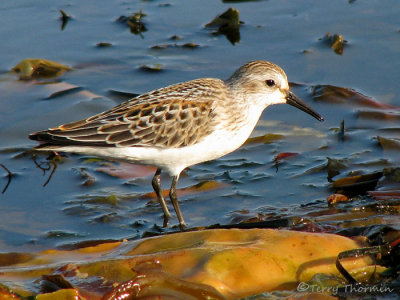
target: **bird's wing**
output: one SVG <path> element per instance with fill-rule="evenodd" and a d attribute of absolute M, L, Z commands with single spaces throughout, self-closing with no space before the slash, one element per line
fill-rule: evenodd
<path fill-rule="evenodd" d="M 169 147 L 182 147 L 191 145 L 198 142 L 212 131 L 215 124 L 214 119 L 214 97 L 220 95 L 213 95 L 210 89 L 193 81 L 149 92 L 119 105 L 110 110 L 86 119 L 66 124 L 30 135 L 30 139 L 41 141 L 43 146 L 51 145 L 66 146 L 71 145 L 127 147 L 134 146 L 153 146 L 162 148 Z"/>

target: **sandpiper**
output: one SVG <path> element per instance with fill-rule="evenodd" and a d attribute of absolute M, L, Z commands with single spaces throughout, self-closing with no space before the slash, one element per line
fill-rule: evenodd
<path fill-rule="evenodd" d="M 171 215 L 161 191 L 161 182 L 160 177 L 162 170 L 166 171 L 173 177 L 169 195 L 182 229 L 186 225 L 177 200 L 176 187 L 181 172 L 189 166 L 218 158 L 237 149 L 247 140 L 257 123 L 264 109 L 273 104 L 287 103 L 300 109 L 322 122 L 323 118 L 308 105 L 290 91 L 286 73 L 278 66 L 270 62 L 260 60 L 250 62 L 237 69 L 229 79 L 223 80 L 212 78 L 203 78 L 176 84 L 145 93 L 104 112 L 85 119 L 31 134 L 29 138 L 42 142 L 35 149 L 93 155 L 110 159 L 157 166 L 157 170 L 152 180 L 152 185 L 164 214 L 164 225 L 166 226 Z"/>

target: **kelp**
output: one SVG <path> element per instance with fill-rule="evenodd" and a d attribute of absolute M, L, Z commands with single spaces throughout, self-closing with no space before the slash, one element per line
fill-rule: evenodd
<path fill-rule="evenodd" d="M 349 200 L 349 199 L 346 195 L 335 193 L 337 194 L 333 194 L 327 197 L 327 201 L 329 205 L 335 204 L 341 202 L 345 202 Z"/>
<path fill-rule="evenodd" d="M 46 186 L 50 181 L 56 170 L 58 166 L 58 164 L 63 162 L 63 156 L 60 154 L 56 152 L 52 151 L 48 151 L 46 161 L 42 161 L 38 162 L 37 159 L 37 154 L 34 149 L 30 154 L 32 158 L 32 160 L 36 166 L 38 168 L 42 171 L 43 177 L 49 171 L 51 172 L 50 173 L 47 179 L 43 184 L 43 186 Z M 39 153 L 42 154 L 42 152 Z"/>
<path fill-rule="evenodd" d="M 390 222 L 397 222 L 399 210 L 398 196 L 395 186 L 391 186 L 391 190 L 375 190 L 381 188 L 389 187 L 388 183 L 383 183 L 383 179 L 388 178 L 390 173 L 396 179 L 396 171 L 391 172 L 372 167 L 373 163 L 379 165 L 379 159 L 369 162 L 364 161 L 360 163 L 349 157 L 342 159 L 335 156 L 325 160 L 325 156 L 319 148 L 319 161 L 323 167 L 322 177 L 326 170 L 331 181 L 338 183 L 340 179 L 350 177 L 350 184 L 357 184 L 359 179 L 368 182 L 369 178 L 365 177 L 351 178 L 355 176 L 362 176 L 380 172 L 384 175 L 372 179 L 377 183 L 376 187 L 368 187 L 368 185 L 359 190 L 357 195 L 353 196 L 347 196 L 352 203 L 341 203 L 337 201 L 334 205 L 328 207 L 322 197 L 317 198 L 314 202 L 298 206 L 298 215 L 293 215 L 290 207 L 288 208 L 289 212 L 283 210 L 270 213 L 255 209 L 244 209 L 240 212 L 244 218 L 256 220 L 267 220 L 262 224 L 249 223 L 243 224 L 243 228 L 251 228 L 251 226 L 262 226 L 289 227 L 298 230 L 302 230 L 328 232 L 336 232 L 341 229 L 349 231 L 357 227 L 367 228 Z M 170 288 L 173 290 L 178 287 L 187 286 L 189 291 L 185 296 L 189 297 L 193 291 L 197 296 L 197 288 L 201 288 L 204 283 L 200 283 L 200 287 L 195 287 L 191 286 L 192 282 L 176 275 L 163 265 L 158 270 L 157 266 L 153 270 L 155 274 L 160 276 L 152 277 L 152 273 L 139 273 L 137 274 L 132 271 L 133 267 L 129 265 L 130 268 L 113 269 L 107 264 L 115 263 L 116 257 L 108 252 L 103 256 L 102 264 L 104 263 L 106 270 L 111 270 L 109 274 L 115 273 L 119 274 L 119 271 L 126 272 L 128 275 L 120 280 L 105 280 L 106 276 L 80 270 L 81 264 L 84 258 L 75 260 L 71 259 L 72 264 L 61 266 L 55 270 L 51 270 L 42 277 L 36 276 L 36 282 L 42 282 L 44 287 L 33 291 L 30 293 L 37 293 L 50 292 L 47 294 L 39 294 L 39 297 L 62 297 L 65 295 L 90 298 L 88 293 L 84 286 L 88 286 L 91 284 L 98 286 L 89 291 L 95 290 L 94 294 L 104 296 L 106 292 L 114 291 L 118 294 L 123 289 L 135 285 L 141 286 L 143 291 L 150 292 L 151 287 L 148 282 L 154 282 L 154 290 L 160 294 L 166 289 Z M 354 90 L 334 87 L 331 94 L 322 95 L 321 98 L 316 97 L 314 100 L 329 102 L 329 98 L 336 100 L 344 106 L 362 106 L 368 109 L 373 108 L 378 110 L 385 109 L 379 102 L 373 99 L 363 95 Z M 389 131 L 387 127 L 385 132 L 383 129 L 379 134 L 375 133 L 369 138 L 369 143 L 375 147 L 378 151 L 386 153 L 386 151 L 396 151 L 395 144 L 393 148 L 384 139 L 391 141 L 398 141 L 393 130 Z M 86 203 L 94 204 L 93 206 L 108 206 L 114 209 L 119 209 L 121 206 L 120 196 L 111 194 L 108 200 L 106 194 L 104 198 L 98 197 L 89 197 L 83 200 Z M 274 152 L 271 156 L 270 160 L 275 160 L 279 163 L 286 163 L 290 164 L 289 158 L 297 160 L 296 156 L 299 155 L 299 160 L 303 154 L 299 150 L 299 153 L 291 152 Z M 111 222 L 113 218 L 118 219 L 119 215 L 110 213 L 108 211 L 99 213 L 95 211 L 90 222 Z M 262 136 L 248 142 L 260 143 L 275 143 L 281 139 L 288 140 L 290 136 L 285 133 L 274 141 L 274 136 Z M 76 169 L 79 176 L 85 181 L 85 173 L 94 174 L 93 172 L 98 171 L 97 166 L 86 165 L 87 169 L 80 170 Z M 354 141 L 353 131 L 355 126 L 348 121 L 349 126 L 348 139 L 342 139 L 339 146 L 347 146 L 343 143 Z M 201 188 L 197 191 L 209 191 L 215 187 L 218 188 L 218 181 L 204 181 L 204 189 Z M 129 225 L 135 230 L 147 223 L 146 220 L 140 219 L 134 223 Z M 67 89 L 65 92 L 51 94 L 50 99 L 61 97 L 69 93 Z M 151 176 L 153 172 L 140 170 L 137 175 L 142 177 Z M 334 143 L 337 141 L 336 136 L 337 132 L 345 132 L 343 125 L 341 129 L 337 123 L 339 130 L 332 135 Z M 306 282 L 313 284 L 321 278 L 316 275 Z M 55 238 L 59 233 L 56 231 L 48 233 L 50 234 L 44 238 Z M 154 195 L 142 193 L 139 197 L 154 199 Z M 128 175 L 119 176 L 118 171 L 114 175 L 108 174 L 117 178 L 128 179 Z M 51 289 L 51 286 L 58 286 L 57 282 L 61 282 L 62 290 Z M 332 277 L 338 279 L 344 282 L 346 280 L 338 273 Z M 80 285 L 78 278 L 87 279 L 88 283 Z M 143 270 L 138 264 L 135 271 L 139 271 L 148 270 L 146 266 Z M 224 268 L 220 267 L 219 272 L 228 272 L 230 268 Z M 127 295 L 133 297 L 135 290 L 128 290 Z M 16 259 L 22 264 L 27 262 L 15 255 Z M 64 283 L 64 279 L 74 287 L 67 289 L 68 285 Z M 69 238 L 68 234 L 64 235 L 61 234 L 60 239 Z M 37 255 L 28 253 L 24 259 L 30 260 L 30 255 Z M 158 230 L 154 227 L 153 231 L 145 234 L 151 235 Z M 253 245 L 247 240 L 241 243 L 242 245 L 247 244 Z M 326 184 L 324 187 L 335 189 L 332 185 Z M 221 248 L 231 244 L 231 241 L 227 241 Z M 190 192 L 197 192 L 193 185 L 191 188 Z M 100 270 L 100 262 L 92 263 L 98 267 Z M 247 258 L 246 251 L 239 255 Z M 120 165 L 110 164 L 110 169 Z M 237 264 L 243 264 L 248 262 L 243 260 L 243 262 L 239 261 Z M 62 258 L 59 265 L 56 261 L 55 263 L 58 266 L 63 263 Z M 325 281 L 321 280 L 323 284 L 330 285 Z M 322 242 L 318 247 L 325 247 Z M 297 251 L 292 249 L 291 252 L 297 254 Z M 66 276 L 74 273 L 77 276 Z M 377 169 L 376 172 L 372 170 L 364 170 L 367 169 Z M 338 186 L 339 191 L 344 186 Z M 73 264 L 77 262 L 79 264 L 74 267 Z M 175 293 L 183 293 L 183 291 L 176 291 Z M 237 224 L 230 224 L 231 228 Z M 341 92 L 343 92 L 343 98 L 341 98 Z M 120 167 L 124 173 L 124 167 Z M 90 206 L 88 210 L 94 210 Z M 166 253 L 169 249 L 163 249 Z M 44 264 L 43 269 L 48 265 Z M 270 219 L 275 216 L 275 220 Z M 116 248 L 116 252 L 121 250 Z M 189 251 L 187 247 L 183 249 Z M 378 273 L 382 271 L 378 268 Z M 172 291 L 170 295 L 175 295 Z M 388 137 L 389 132 L 392 136 Z M 371 196 L 363 195 L 366 193 Z M 363 165 L 367 167 L 358 167 Z M 110 262 L 107 259 L 111 257 Z M 285 128 L 281 131 L 285 132 Z M 265 268 L 269 270 L 269 266 Z M 291 285 L 290 288 L 295 289 Z M 31 270 L 37 267 L 32 267 Z"/>
<path fill-rule="evenodd" d="M 201 46 L 197 44 L 192 42 L 188 42 L 190 43 L 178 44 L 163 44 L 152 46 L 151 49 L 156 50 L 162 50 L 170 48 L 174 48 L 191 49 L 195 49 Z"/>
<path fill-rule="evenodd" d="M 1 167 L 6 171 L 7 175 L 7 182 L 2 190 L 2 192 L 0 193 L 4 194 L 11 182 L 11 180 L 13 176 L 13 174 L 4 164 L 0 163 L 0 167 Z"/>
<path fill-rule="evenodd" d="M 285 136 L 281 134 L 268 133 L 262 136 L 251 137 L 246 140 L 245 145 L 255 144 L 258 143 L 269 144 L 274 142 L 285 138 Z"/>
<path fill-rule="evenodd" d="M 383 172 L 372 172 L 374 173 L 344 177 L 336 179 L 332 184 L 332 187 L 336 189 L 339 192 L 348 195 L 352 195 L 365 194 L 367 191 L 375 189 L 379 179 L 383 176 Z"/>
<path fill-rule="evenodd" d="M 72 68 L 54 61 L 43 59 L 25 59 L 17 64 L 17 65 L 11 69 L 18 75 L 21 80 L 25 80 L 41 78 L 50 78 L 59 76 L 63 74 L 68 71 L 72 70 Z"/>
<path fill-rule="evenodd" d="M 143 19 L 146 15 L 141 10 L 138 12 L 136 12 L 132 14 L 132 15 L 128 17 L 124 16 L 120 16 L 117 20 L 117 22 L 128 25 L 131 33 L 142 36 L 143 32 L 147 31 L 147 27 L 143 21 Z"/>
<path fill-rule="evenodd" d="M 61 30 L 64 30 L 69 20 L 72 19 L 72 16 L 71 16 L 64 11 L 65 10 L 60 9 L 59 11 L 61 15 L 60 17 L 61 23 L 62 21 L 61 26 Z"/>
<path fill-rule="evenodd" d="M 107 300 L 133 298 L 137 299 L 149 297 L 162 298 L 171 298 L 175 299 L 179 296 L 179 299 L 194 299 L 205 300 L 210 299 L 221 300 L 226 299 L 217 289 L 209 285 L 182 280 L 177 276 L 165 271 L 159 262 L 148 262 L 135 267 L 137 274 L 134 278 L 120 284 L 104 295 L 102 299 Z"/>
<path fill-rule="evenodd" d="M 147 72 L 151 72 L 151 73 L 155 72 L 159 72 L 163 71 L 163 65 L 159 64 L 153 64 L 149 65 L 141 65 L 139 68 L 139 70 Z"/>
<path fill-rule="evenodd" d="M 382 148 L 386 151 L 400 151 L 400 138 L 387 138 L 380 136 L 378 136 L 377 139 Z"/>
<path fill-rule="evenodd" d="M 112 46 L 112 43 L 108 42 L 100 42 L 96 44 L 96 47 L 103 48 L 107 48 Z"/>
<path fill-rule="evenodd" d="M 396 106 L 378 101 L 357 91 L 353 89 L 342 87 L 335 86 L 331 85 L 316 85 L 310 87 L 312 97 L 315 101 L 319 101 L 324 103 L 328 103 L 345 104 L 355 105 L 359 107 L 371 108 L 382 109 L 393 109 L 397 110 L 400 109 Z"/>
<path fill-rule="evenodd" d="M 87 186 L 85 187 L 92 186 L 94 183 L 95 185 L 96 180 L 95 176 L 91 175 L 85 168 L 80 168 L 75 170 L 77 170 L 77 171 L 80 175 L 83 180 L 82 185 L 83 186 Z"/>
<path fill-rule="evenodd" d="M 336 34 L 336 33 L 332 35 L 329 31 L 321 40 L 326 44 L 331 47 L 334 52 L 339 55 L 342 55 L 343 53 L 344 48 L 347 42 L 347 41 L 344 40 L 343 35 L 339 34 Z"/>
<path fill-rule="evenodd" d="M 68 299 L 73 296 L 82 299 L 119 299 L 123 297 L 168 297 L 184 299 L 230 299 L 247 296 L 266 291 L 295 289 L 299 282 L 307 282 L 317 274 L 324 274 L 341 277 L 334 264 L 339 253 L 367 245 L 360 238 L 358 241 L 332 234 L 316 234 L 292 231 L 263 229 L 241 230 L 237 229 L 225 230 L 220 229 L 180 233 L 130 242 L 126 241 L 103 243 L 73 250 L 62 250 L 50 249 L 37 253 L 27 254 L 0 269 L 0 281 L 7 287 L 6 292 L 45 297 L 62 295 Z M 344 268 L 359 280 L 364 274 L 359 270 L 369 268 L 371 261 L 368 257 L 356 258 L 340 260 Z M 40 287 L 31 283 L 41 281 Z M 0 261 L 7 253 L 0 255 Z"/>
<path fill-rule="evenodd" d="M 205 28 L 216 28 L 215 34 L 221 34 L 225 35 L 227 39 L 231 42 L 232 45 L 240 41 L 240 33 L 239 28 L 242 23 L 239 18 L 239 10 L 232 8 L 230 8 L 220 15 L 216 17 L 210 22 L 205 25 Z"/>
<path fill-rule="evenodd" d="M 179 197 L 182 196 L 195 194 L 222 188 L 227 186 L 229 186 L 225 183 L 214 181 L 203 181 L 199 183 L 192 186 L 176 190 Z M 144 199 L 148 199 L 150 198 L 155 199 L 157 198 L 155 192 L 151 192 L 145 194 L 140 197 Z M 164 197 L 169 197 L 169 190 L 165 189 L 161 191 Z"/>

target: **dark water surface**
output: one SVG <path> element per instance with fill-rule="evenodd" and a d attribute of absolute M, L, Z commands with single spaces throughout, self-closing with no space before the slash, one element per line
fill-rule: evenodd
<path fill-rule="evenodd" d="M 400 116 L 397 107 L 386 111 L 390 116 L 345 98 L 341 102 L 321 101 L 312 92 L 315 85 L 331 85 L 351 88 L 382 103 L 400 106 L 400 5 L 398 1 L 224 1 L 205 0 L 135 1 L 19 1 L 3 0 L 0 4 L 0 71 L 0 162 L 14 174 L 6 191 L 0 195 L 0 251 L 38 249 L 82 240 L 136 238 L 162 224 L 162 211 L 154 200 L 142 196 L 151 191 L 152 170 L 139 171 L 140 177 L 123 179 L 97 171 L 106 162 L 89 160 L 85 156 L 67 155 L 58 166 L 49 183 L 43 187 L 50 173 L 37 168 L 30 154 L 22 155 L 36 144 L 26 137 L 32 132 L 89 116 L 118 104 L 124 99 L 111 91 L 141 93 L 170 84 L 200 77 L 228 78 L 236 68 L 252 59 L 265 59 L 279 64 L 286 72 L 295 92 L 325 117 L 325 123 L 320 123 L 302 112 L 286 105 L 271 107 L 265 111 L 252 137 L 276 134 L 275 139 L 254 140 L 233 153 L 217 160 L 188 168 L 179 181 L 179 188 L 190 187 L 205 181 L 216 181 L 218 188 L 192 193 L 185 193 L 180 198 L 182 211 L 190 226 L 204 226 L 217 223 L 226 224 L 246 216 L 266 215 L 270 218 L 302 214 L 305 206 L 316 210 L 326 208 L 326 197 L 333 192 L 327 179 L 327 157 L 344 160 L 346 165 L 341 175 L 379 171 L 386 167 L 398 164 L 397 151 L 382 151 L 376 136 L 399 140 Z M 27 58 L 50 59 L 75 68 L 58 78 L 24 81 L 8 71 L 20 61 Z M 240 10 L 240 41 L 233 45 L 224 35 L 217 35 L 203 26 L 230 7 Z M 132 34 L 126 25 L 116 21 L 121 16 L 129 16 L 141 10 L 147 15 L 142 19 L 148 30 L 137 35 Z M 322 39 L 328 32 L 342 34 L 346 42 L 342 56 L 337 54 Z M 343 119 L 348 134 L 344 140 L 339 139 L 337 130 Z M 61 31 L 60 8 L 72 17 Z M 278 153 L 298 153 L 281 161 L 277 167 L 274 159 Z M 7 173 L 0 167 L 0 190 L 7 184 Z M 144 71 L 142 65 L 161 66 L 161 71 Z M 96 179 L 93 185 L 85 186 L 85 173 Z M 46 155 L 37 155 L 37 162 L 46 164 Z M 198 47 L 188 49 L 180 45 L 194 42 Z M 171 45 L 163 50 L 152 48 L 166 43 Z M 110 47 L 97 47 L 100 42 L 112 43 Z M 71 87 L 77 87 L 68 93 L 54 95 Z M 170 185 L 167 177 L 163 180 L 165 189 Z M 175 34 L 182 39 L 171 39 Z"/>

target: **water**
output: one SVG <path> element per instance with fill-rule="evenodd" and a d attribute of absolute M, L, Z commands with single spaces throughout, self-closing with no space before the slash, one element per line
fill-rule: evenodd
<path fill-rule="evenodd" d="M 399 4 L 395 1 L 250 1 L 227 3 L 212 1 L 73 1 L 4 1 L 0 5 L 1 24 L 0 71 L 0 160 L 14 175 L 6 191 L 0 195 L 0 243 L 2 251 L 37 249 L 82 240 L 136 238 L 162 224 L 162 212 L 155 200 L 142 196 L 151 191 L 151 170 L 139 171 L 140 177 L 123 179 L 107 175 L 97 170 L 105 162 L 88 162 L 88 156 L 67 155 L 57 168 L 49 183 L 43 187 L 51 172 L 39 170 L 30 154 L 21 155 L 36 144 L 27 138 L 29 133 L 89 116 L 112 107 L 124 100 L 109 91 L 141 93 L 170 84 L 201 77 L 228 78 L 237 67 L 252 59 L 266 59 L 279 64 L 286 72 L 290 81 L 301 85 L 293 85 L 293 90 L 325 118 L 325 123 L 320 123 L 302 112 L 286 105 L 266 109 L 252 137 L 258 137 L 270 133 L 283 136 L 266 144 L 260 142 L 247 144 L 234 153 L 214 161 L 190 167 L 182 175 L 178 188 L 190 187 L 207 180 L 217 182 L 218 188 L 184 194 L 180 198 L 182 211 L 190 226 L 204 226 L 217 223 L 230 223 L 239 215 L 255 216 L 259 213 L 276 217 L 300 214 L 302 205 L 325 207 L 325 198 L 333 192 L 327 179 L 327 158 L 347 159 L 348 164 L 341 175 L 372 172 L 398 163 L 398 158 L 391 152 L 383 152 L 377 141 L 377 135 L 398 139 L 399 125 L 398 109 L 391 110 L 396 119 L 365 118 L 361 113 L 372 109 L 347 99 L 341 104 L 322 101 L 312 97 L 312 86 L 320 84 L 348 87 L 386 104 L 399 105 L 400 59 Z M 24 58 L 45 58 L 71 66 L 75 69 L 57 78 L 35 81 L 21 81 L 8 71 Z M 240 42 L 233 45 L 222 35 L 216 35 L 203 26 L 230 7 L 238 8 L 243 24 L 240 28 Z M 139 35 L 132 34 L 127 26 L 116 21 L 121 15 L 128 16 L 141 10 L 146 14 L 143 20 L 148 30 Z M 342 34 L 347 43 L 341 56 L 320 40 L 327 32 Z M 339 139 L 336 130 L 344 119 L 348 136 L 344 142 Z M 274 158 L 285 151 L 299 154 L 275 164 Z M 162 65 L 161 72 L 143 72 L 141 65 Z M 72 17 L 61 31 L 60 8 Z M 7 172 L 0 168 L 0 190 L 7 184 Z M 96 179 L 92 186 L 83 186 L 85 172 Z M 80 88 L 63 95 L 51 97 L 55 92 L 64 90 L 71 86 Z M 97 198 L 115 195 L 118 200 L 114 204 Z M 193 42 L 199 47 L 189 49 L 178 46 Z M 167 49 L 152 49 L 155 45 L 171 44 Z M 110 42 L 112 47 L 96 47 L 99 42 Z M 163 179 L 164 189 L 169 187 L 169 177 Z M 46 156 L 38 155 L 37 162 L 46 162 Z M 176 34 L 181 40 L 171 40 Z M 385 112 L 378 109 L 378 116 Z"/>

